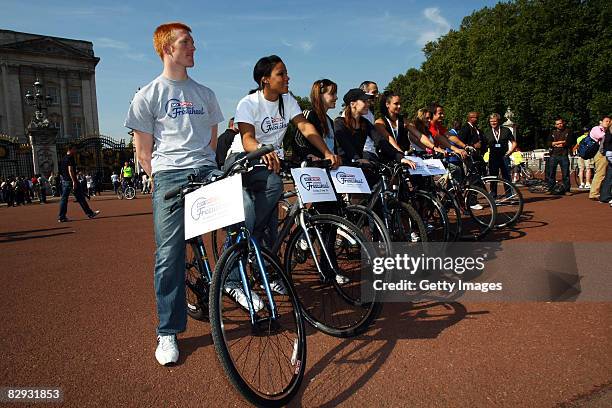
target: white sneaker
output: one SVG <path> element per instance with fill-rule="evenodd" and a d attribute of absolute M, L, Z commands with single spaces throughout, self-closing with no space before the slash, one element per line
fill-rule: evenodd
<path fill-rule="evenodd" d="M 166 365 L 173 364 L 177 362 L 179 357 L 179 352 L 176 337 L 175 335 L 160 335 L 157 337 L 158 345 L 155 354 L 155 356 L 159 364 L 166 366 Z"/>
<path fill-rule="evenodd" d="M 583 183 L 581 183 L 578 187 L 578 189 L 583 189 L 585 188 L 585 184 Z"/>
<path fill-rule="evenodd" d="M 411 242 L 418 242 L 420 241 L 420 237 L 419 237 L 418 233 L 415 232 L 411 232 L 410 236 Z"/>
<path fill-rule="evenodd" d="M 249 310 L 248 300 L 241 283 L 233 281 L 230 281 L 225 284 L 224 289 L 227 294 L 231 297 L 241 306 L 246 310 Z M 257 312 L 263 309 L 264 305 L 262 301 L 259 297 L 255 292 L 251 291 L 251 295 L 254 311 Z"/>
<path fill-rule="evenodd" d="M 586 183 L 584 186 L 585 189 L 590 189 L 591 187 L 590 183 Z"/>
<path fill-rule="evenodd" d="M 484 207 L 482 205 L 478 204 L 473 204 L 475 205 L 470 205 L 470 208 L 473 210 L 482 210 Z"/>
<path fill-rule="evenodd" d="M 287 291 L 285 286 L 281 279 L 274 279 L 276 280 L 269 281 L 270 288 L 272 291 L 277 293 L 281 295 L 287 295 Z M 263 284 L 259 286 L 263 289 Z"/>

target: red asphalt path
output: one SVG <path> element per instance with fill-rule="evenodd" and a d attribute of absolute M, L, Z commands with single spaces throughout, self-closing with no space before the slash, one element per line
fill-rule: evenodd
<path fill-rule="evenodd" d="M 226 379 L 216 359 L 207 324 L 190 320 L 187 332 L 180 337 L 181 358 L 178 366 L 167 368 L 159 366 L 154 358 L 156 318 L 152 276 L 154 247 L 150 198 L 123 202 L 110 195 L 92 198 L 91 207 L 102 210 L 99 219 L 88 220 L 76 204 L 69 204 L 70 223 L 57 224 L 58 203 L 14 208 L 0 207 L 0 316 L 0 386 L 59 387 L 64 391 L 63 407 L 189 407 L 246 405 Z M 509 303 L 459 304 L 394 304 L 385 306 L 381 319 L 364 335 L 350 339 L 335 339 L 309 329 L 307 368 L 301 391 L 291 404 L 297 406 L 489 407 L 612 406 L 612 303 Z M 527 195 L 526 219 L 518 225 L 518 231 L 499 232 L 498 236 L 526 242 L 559 241 L 612 242 L 612 207 L 587 200 L 586 192 L 564 197 Z"/>

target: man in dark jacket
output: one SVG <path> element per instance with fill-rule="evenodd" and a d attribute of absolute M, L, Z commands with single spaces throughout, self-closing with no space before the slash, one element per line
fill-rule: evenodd
<path fill-rule="evenodd" d="M 228 152 L 236 136 L 239 132 L 237 127 L 234 123 L 234 116 L 228 121 L 228 128 L 219 136 L 217 141 L 216 156 L 216 162 L 220 170 L 223 166 Z"/>

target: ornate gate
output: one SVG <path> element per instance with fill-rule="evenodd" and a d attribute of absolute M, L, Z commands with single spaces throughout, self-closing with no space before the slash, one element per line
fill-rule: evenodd
<path fill-rule="evenodd" d="M 17 139 L 4 135 L 0 135 L 0 177 L 6 177 L 4 178 L 21 176 L 30 178 L 33 174 L 33 165 L 32 150 L 30 145 L 18 143 Z"/>
<path fill-rule="evenodd" d="M 133 152 L 131 147 L 126 146 L 124 139 L 117 143 L 117 142 L 106 136 L 96 136 L 92 137 L 87 137 L 73 141 L 59 140 L 57 144 L 58 161 L 61 161 L 66 153 L 68 143 L 72 143 L 76 145 L 77 150 L 76 159 L 78 169 L 84 173 L 99 177 L 104 184 L 109 184 L 111 174 L 115 171 L 119 172 L 124 162 L 133 160 Z"/>

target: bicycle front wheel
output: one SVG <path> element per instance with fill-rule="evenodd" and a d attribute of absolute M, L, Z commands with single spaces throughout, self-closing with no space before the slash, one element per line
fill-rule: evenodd
<path fill-rule="evenodd" d="M 422 219 L 425 226 L 428 239 L 431 242 L 448 242 L 450 239 L 450 229 L 448 216 L 446 211 L 438 199 L 434 196 L 424 191 L 416 191 L 411 202 L 412 205 Z"/>
<path fill-rule="evenodd" d="M 136 195 L 136 191 L 134 187 L 129 186 L 129 187 L 126 188 L 125 193 L 125 198 L 129 200 L 130 200 L 134 199 Z"/>
<path fill-rule="evenodd" d="M 462 234 L 461 239 L 466 240 L 479 240 L 483 238 L 494 228 L 496 220 L 497 210 L 494 200 L 483 188 L 475 186 L 469 186 L 464 189 L 461 203 L 460 204 L 463 213 L 462 224 Z M 451 190 L 454 191 L 454 186 Z"/>
<path fill-rule="evenodd" d="M 262 406 L 277 406 L 287 404 L 298 390 L 304 375 L 306 360 L 306 337 L 301 313 L 294 291 L 274 256 L 265 249 L 261 249 L 261 257 L 265 267 L 265 273 L 250 254 L 246 242 L 242 241 L 225 250 L 214 271 L 209 305 L 210 311 L 211 331 L 217 355 L 225 372 L 233 386 L 251 403 Z M 260 302 L 261 309 L 255 312 L 253 322 L 249 312 L 225 292 L 232 285 L 242 287 L 243 283 L 239 272 L 241 263 L 254 305 Z M 274 305 L 274 318 L 271 304 L 261 284 L 263 272 L 271 280 L 280 280 L 287 292 L 283 295 L 270 290 Z"/>
<path fill-rule="evenodd" d="M 306 222 L 307 232 L 298 227 L 291 233 L 284 259 L 285 269 L 289 273 L 300 303 L 304 318 L 315 328 L 329 335 L 340 337 L 348 337 L 356 335 L 366 330 L 371 322 L 379 315 L 382 305 L 374 299 L 362 300 L 362 294 L 367 290 L 364 286 L 372 283 L 371 269 L 366 266 L 371 265 L 376 254 L 365 245 L 369 242 L 359 228 L 339 216 L 328 214 L 310 216 Z M 362 249 L 364 249 L 364 257 L 362 265 Z"/>
<path fill-rule="evenodd" d="M 410 205 L 400 201 L 390 204 L 390 220 L 391 218 L 390 229 L 391 237 L 393 242 L 410 242 L 414 243 L 419 242 L 427 242 L 428 240 L 427 230 L 422 218 L 416 210 Z"/>
<path fill-rule="evenodd" d="M 522 195 L 518 188 L 512 183 L 505 180 L 493 177 L 485 177 L 482 179 L 485 188 L 495 201 L 497 211 L 495 225 L 496 228 L 502 228 L 514 225 L 519 219 L 522 214 L 524 203 Z"/>

